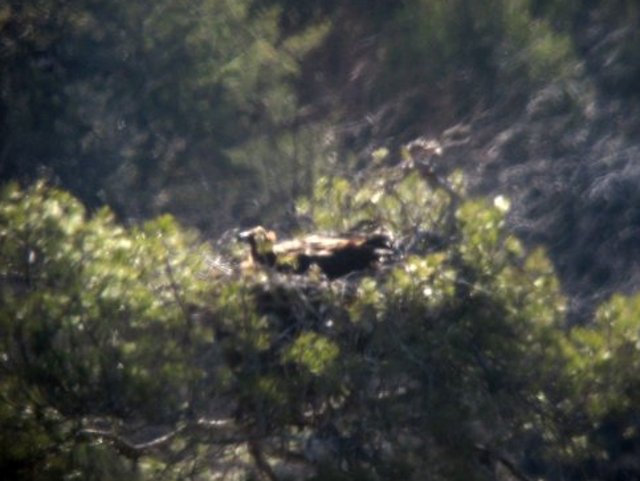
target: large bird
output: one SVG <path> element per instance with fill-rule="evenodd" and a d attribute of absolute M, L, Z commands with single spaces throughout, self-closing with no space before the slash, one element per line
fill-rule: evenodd
<path fill-rule="evenodd" d="M 278 242 L 275 233 L 260 226 L 239 233 L 238 239 L 249 244 L 252 263 L 270 267 L 283 272 L 291 272 L 301 274 L 306 273 L 312 265 L 317 265 L 329 279 L 333 279 L 344 276 L 352 272 L 364 270 L 376 265 L 379 261 L 393 253 L 393 243 L 390 236 L 383 233 L 350 235 L 345 237 L 331 237 L 314 235 Z"/>

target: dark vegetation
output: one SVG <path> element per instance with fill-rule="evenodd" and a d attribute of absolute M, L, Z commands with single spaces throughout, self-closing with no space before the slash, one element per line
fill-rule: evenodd
<path fill-rule="evenodd" d="M 203 0 L 189 1 L 8 0 L 0 5 L 0 473 L 10 480 L 233 479 L 396 480 L 517 479 L 626 481 L 640 479 L 640 297 L 634 294 L 640 286 L 640 6 L 633 0 L 306 0 Z M 293 239 L 316 233 L 352 239 L 382 239 L 391 256 L 344 276 L 322 271 L 328 249 L 305 258 L 279 245 L 265 266 L 246 264 L 247 248 L 234 240 L 239 231 L 259 223 Z"/>

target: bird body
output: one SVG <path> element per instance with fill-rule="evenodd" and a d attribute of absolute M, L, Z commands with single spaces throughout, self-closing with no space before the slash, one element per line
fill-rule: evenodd
<path fill-rule="evenodd" d="M 373 266 L 383 258 L 392 252 L 392 240 L 388 234 L 361 234 L 344 237 L 321 236 L 316 234 L 294 239 L 277 242 L 275 233 L 259 226 L 239 234 L 239 239 L 249 244 L 252 261 L 257 264 L 273 268 L 279 271 L 301 274 L 306 273 L 312 265 L 317 265 L 326 276 L 331 279 L 339 278 L 352 272 L 364 270 Z"/>

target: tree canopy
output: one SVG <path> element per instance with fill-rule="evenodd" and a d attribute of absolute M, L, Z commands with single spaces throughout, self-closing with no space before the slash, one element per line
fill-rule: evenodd
<path fill-rule="evenodd" d="M 0 204 L 2 376 L 2 467 L 11 479 L 59 479 L 70 475 L 92 479 L 207 479 L 220 473 L 240 473 L 266 479 L 292 479 L 304 473 L 316 479 L 492 479 L 499 476 L 578 479 L 585 466 L 611 480 L 624 470 L 624 445 L 635 442 L 634 413 L 638 398 L 632 367 L 637 362 L 638 299 L 618 296 L 602 307 L 593 326 L 565 326 L 566 300 L 543 250 L 528 251 L 505 228 L 506 198 L 466 200 L 460 175 L 450 178 L 451 192 L 431 187 L 416 173 L 370 177 L 354 185 L 343 178 L 321 180 L 314 196 L 298 205 L 324 228 L 343 228 L 366 218 L 386 219 L 402 241 L 403 258 L 373 274 L 329 282 L 320 272 L 302 276 L 265 271 L 216 274 L 205 261 L 215 253 L 167 215 L 134 228 L 121 228 L 106 208 L 90 215 L 74 197 L 40 182 L 23 191 L 13 183 L 3 189 Z M 344 214 L 339 218 L 327 214 L 338 209 Z"/>
<path fill-rule="evenodd" d="M 640 342 L 638 170 L 640 119 L 639 7 L 633 0 L 370 0 L 209 0 L 181 1 L 7 0 L 0 7 L 0 473 L 9 480 L 363 480 L 627 481 L 640 477 L 640 433 L 638 429 Z M 260 223 L 290 238 L 309 234 L 362 235 L 384 232 L 394 254 L 373 268 L 330 279 L 313 265 L 302 274 L 246 263 L 247 251 L 233 235 Z"/>

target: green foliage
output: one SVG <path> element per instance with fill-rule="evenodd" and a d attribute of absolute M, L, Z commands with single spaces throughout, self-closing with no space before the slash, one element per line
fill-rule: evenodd
<path fill-rule="evenodd" d="M 191 360 L 197 348 L 199 331 L 189 326 L 186 308 L 201 301 L 209 286 L 193 274 L 203 270 L 204 250 L 195 244 L 193 235 L 181 233 L 172 218 L 164 217 L 129 232 L 116 225 L 110 212 L 104 208 L 88 219 L 82 205 L 68 194 L 40 183 L 24 191 L 12 184 L 3 188 L 0 203 L 0 277 L 2 284 L 0 310 L 1 354 L 6 375 L 3 384 L 3 423 L 14 424 L 17 405 L 24 418 L 24 434 L 31 449 L 22 453 L 19 443 L 5 452 L 16 466 L 30 458 L 35 470 L 58 465 L 59 448 L 72 439 L 81 419 L 99 416 L 170 422 L 178 417 L 186 401 L 185 387 L 202 376 Z M 3 435 L 10 436 L 13 429 L 3 429 Z M 150 403 L 154 399 L 162 399 L 163 403 Z"/>
<path fill-rule="evenodd" d="M 543 84 L 551 80 L 555 81 L 572 77 L 578 73 L 578 62 L 571 39 L 570 32 L 557 31 L 552 28 L 551 23 L 547 17 L 533 17 L 531 2 L 527 0 L 506 0 L 504 8 L 505 48 L 510 50 L 509 55 L 505 60 L 505 66 L 507 70 L 524 68 L 528 78 L 536 84 Z M 549 15 L 553 22 L 561 22 L 572 14 L 571 2 L 563 2 L 563 11 L 552 10 Z"/>
<path fill-rule="evenodd" d="M 638 438 L 635 422 L 640 394 L 637 372 L 640 365 L 640 345 L 638 335 L 640 331 L 640 299 L 637 295 L 629 297 L 616 295 L 601 306 L 592 325 L 572 328 L 564 347 L 567 363 L 564 379 L 566 383 L 562 392 L 563 398 L 559 408 L 575 420 L 569 434 L 572 455 L 580 461 L 594 462 L 605 476 L 616 471 L 624 451 L 623 446 L 636 442 Z M 581 418 L 574 411 L 578 407 Z"/>
<path fill-rule="evenodd" d="M 336 165 L 324 162 L 326 151 L 334 148 L 338 160 L 346 159 L 392 137 L 402 141 L 417 131 L 433 131 L 506 98 L 527 99 L 532 88 L 572 79 L 584 73 L 574 45 L 574 27 L 595 8 L 634 19 L 638 12 L 633 1 L 490 0 L 485 2 L 428 0 L 358 2 L 267 0 L 200 0 L 178 3 L 168 0 L 100 3 L 80 0 L 71 4 L 57 0 L 9 0 L 0 10 L 0 41 L 2 45 L 0 108 L 2 119 L 0 172 L 4 178 L 34 179 L 44 173 L 58 180 L 91 207 L 108 204 L 120 215 L 144 219 L 169 210 L 186 223 L 210 232 L 221 232 L 236 223 L 279 219 L 290 200 L 313 189 L 316 177 Z M 633 60 L 634 52 L 622 47 L 621 56 Z"/>
<path fill-rule="evenodd" d="M 313 332 L 304 332 L 297 337 L 284 355 L 284 360 L 294 362 L 299 364 L 308 370 L 311 374 L 318 375 L 322 375 L 333 364 L 339 353 L 339 348 L 328 339 Z"/>
<path fill-rule="evenodd" d="M 567 75 L 576 62 L 569 35 L 553 31 L 546 18 L 533 16 L 529 0 L 502 0 L 478 3 L 463 0 L 455 2 L 418 0 L 409 3 L 401 13 L 400 21 L 408 27 L 406 31 L 410 37 L 403 44 L 409 46 L 401 55 L 407 55 L 407 61 L 418 61 L 428 75 L 439 81 L 447 73 L 446 65 L 455 68 L 474 67 L 482 69 L 475 74 L 482 76 L 508 71 L 514 68 L 525 68 L 527 77 L 534 82 L 547 81 L 561 75 Z"/>
<path fill-rule="evenodd" d="M 0 12 L 0 42 L 4 47 L 0 77 L 3 86 L 0 96 L 3 153 L 0 162 L 3 178 L 33 179 L 45 173 L 57 179 L 92 207 L 107 203 L 124 215 L 144 218 L 169 210 L 186 222 L 217 231 L 227 228 L 233 218 L 254 216 L 272 199 L 299 194 L 312 167 L 302 166 L 302 159 L 319 155 L 307 140 L 318 130 L 312 125 L 298 127 L 298 102 L 295 88 L 303 57 L 325 37 L 330 22 L 318 22 L 281 42 L 276 8 L 251 14 L 250 1 L 215 0 L 99 3 L 83 0 L 70 4 L 53 0 L 10 1 Z M 244 199 L 240 192 L 252 192 L 253 199 Z M 266 170 L 278 183 L 262 176 Z M 208 214 L 215 208 L 219 215 L 213 217 Z M 289 144 L 307 145 L 298 150 Z"/>
<path fill-rule="evenodd" d="M 416 173 L 398 178 L 388 174 L 372 174 L 356 188 L 344 179 L 324 180 L 319 183 L 313 200 L 300 202 L 302 213 L 312 213 L 322 228 L 344 230 L 370 219 L 391 227 L 410 249 L 400 263 L 391 267 L 384 275 L 360 281 L 355 298 L 350 299 L 347 306 L 352 333 L 337 339 L 367 339 L 363 353 L 370 365 L 350 356 L 342 363 L 353 367 L 353 376 L 360 384 L 353 382 L 347 390 L 352 393 L 371 389 L 371 383 L 378 383 L 378 396 L 385 398 L 367 417 L 367 438 L 382 436 L 406 452 L 405 466 L 423 466 L 411 457 L 424 456 L 421 447 L 402 445 L 400 430 L 407 429 L 436 449 L 433 457 L 424 457 L 424 468 L 447 479 L 476 470 L 476 457 L 469 454 L 479 434 L 497 446 L 517 444 L 519 434 L 530 421 L 529 402 L 537 404 L 537 397 L 547 381 L 544 373 L 532 372 L 531 366 L 543 363 L 549 353 L 559 350 L 565 303 L 551 265 L 541 249 L 526 253 L 520 242 L 505 230 L 505 217 L 510 205 L 505 198 L 497 197 L 492 204 L 482 200 L 458 202 L 462 189 L 458 174 L 454 174 L 447 184 L 457 186 L 459 194 L 431 185 Z M 398 422 L 398 434 L 391 428 L 378 433 L 378 423 Z M 393 399 L 397 397 L 406 413 L 399 413 Z M 446 441 L 451 435 L 458 439 L 455 446 Z M 342 346 L 340 352 L 349 354 L 349 346 Z M 448 463 L 437 463 L 441 456 L 446 456 Z M 410 413 L 421 412 L 417 422 Z M 433 245 L 433 239 L 447 239 Z M 396 390 L 402 394 L 384 394 Z"/>
<path fill-rule="evenodd" d="M 543 249 L 526 250 L 506 229 L 507 198 L 463 200 L 462 181 L 457 173 L 447 183 L 433 184 L 416 174 L 381 169 L 355 183 L 339 178 L 319 182 L 315 197 L 298 205 L 327 229 L 346 229 L 372 219 L 397 229 L 401 256 L 374 274 L 329 282 L 318 273 L 302 276 L 264 271 L 209 277 L 203 261 L 212 254 L 168 215 L 129 230 L 117 225 L 106 208 L 90 215 L 71 195 L 40 182 L 24 190 L 11 183 L 3 188 L 0 203 L 0 356 L 3 375 L 0 385 L 1 464 L 12 479 L 57 479 L 65 475 L 104 480 L 130 476 L 150 480 L 162 472 L 170 479 L 181 479 L 188 471 L 210 476 L 240 459 L 253 459 L 257 473 L 266 473 L 266 463 L 284 468 L 294 453 L 318 479 L 388 479 L 400 473 L 408 479 L 457 479 L 475 472 L 474 479 L 486 479 L 480 451 L 514 456 L 513 475 L 528 465 L 546 467 L 531 473 L 552 479 L 554 469 L 571 470 L 593 465 L 604 478 L 614 476 L 624 446 L 636 441 L 638 342 L 640 300 L 616 296 L 601 307 L 593 325 L 564 327 L 565 298 Z"/>
<path fill-rule="evenodd" d="M 528 100 L 531 90 L 584 76 L 581 55 L 616 42 L 618 28 L 633 26 L 639 12 L 632 0 L 458 0 L 356 1 L 228 0 L 100 2 L 89 0 L 10 0 L 0 5 L 0 173 L 3 179 L 51 176 L 84 200 L 91 213 L 72 195 L 39 182 L 24 190 L 11 183 L 0 192 L 0 470 L 7 479 L 208 479 L 224 473 L 270 478 L 269 465 L 285 469 L 295 459 L 316 479 L 488 479 L 529 476 L 544 479 L 630 479 L 638 476 L 627 460 L 638 453 L 640 298 L 615 296 L 585 325 L 565 326 L 566 300 L 544 249 L 527 248 L 507 230 L 508 199 L 467 199 L 461 174 L 455 172 L 442 182 L 389 167 L 393 150 L 378 144 L 436 130 L 510 99 Z M 398 255 L 376 270 L 329 282 L 312 269 L 308 277 L 262 272 L 208 275 L 209 249 L 167 215 L 128 229 L 117 223 L 106 202 L 125 218 L 145 218 L 168 210 L 210 232 L 247 222 L 280 220 L 291 199 L 301 195 L 296 207 L 308 227 L 331 232 L 385 228 L 396 234 Z M 584 18 L 605 17 L 613 34 L 595 49 L 584 43 Z M 349 163 L 364 144 L 371 168 L 353 178 L 324 175 Z M 629 59 L 622 80 L 634 89 L 634 41 L 603 54 L 603 59 Z"/>
<path fill-rule="evenodd" d="M 387 226 L 394 232 L 401 234 L 409 234 L 412 229 L 431 229 L 446 217 L 449 204 L 446 192 L 431 188 L 416 172 L 396 181 L 387 179 L 384 174 L 380 176 L 369 176 L 358 185 L 352 185 L 348 180 L 338 177 L 323 177 L 318 180 L 312 196 L 297 203 L 297 210 L 302 215 L 311 215 L 316 225 L 322 230 L 345 231 L 359 223 L 373 222 Z M 457 174 L 451 179 L 455 183 Z"/>

